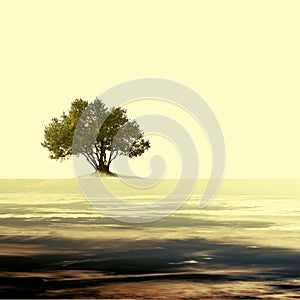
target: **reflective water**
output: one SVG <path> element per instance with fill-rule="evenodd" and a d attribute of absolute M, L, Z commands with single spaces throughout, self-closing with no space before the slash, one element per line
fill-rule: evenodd
<path fill-rule="evenodd" d="M 0 298 L 56 298 L 77 298 L 174 299 L 224 299 L 228 298 L 289 299 L 296 298 L 300 292 L 300 180 L 225 180 L 213 202 L 204 209 L 199 209 L 199 198 L 206 182 L 200 180 L 193 194 L 179 210 L 168 217 L 154 223 L 133 225 L 119 222 L 104 216 L 91 205 L 80 192 L 74 180 L 0 180 Z M 175 181 L 165 181 L 158 189 L 150 191 L 141 190 L 133 192 L 121 186 L 113 178 L 108 180 L 126 200 L 140 202 L 155 200 L 168 191 Z"/>

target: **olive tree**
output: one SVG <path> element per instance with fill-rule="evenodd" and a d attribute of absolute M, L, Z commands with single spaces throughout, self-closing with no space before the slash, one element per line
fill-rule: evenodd
<path fill-rule="evenodd" d="M 141 155 L 150 148 L 150 141 L 143 139 L 143 133 L 135 120 L 129 120 L 126 114 L 126 110 L 120 107 L 113 107 L 109 109 L 106 107 L 102 100 L 96 98 L 93 102 L 89 103 L 81 99 L 77 99 L 72 102 L 68 113 L 63 112 L 59 118 L 55 118 L 44 128 L 44 139 L 42 146 L 50 151 L 50 159 L 61 160 L 67 159 L 73 155 L 83 155 L 95 170 L 102 173 L 110 173 L 110 166 L 112 161 L 119 155 L 124 155 L 130 157 L 136 157 Z M 73 138 L 76 134 L 76 139 Z"/>

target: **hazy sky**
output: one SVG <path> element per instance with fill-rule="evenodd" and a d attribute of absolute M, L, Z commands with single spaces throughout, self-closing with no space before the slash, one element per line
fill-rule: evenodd
<path fill-rule="evenodd" d="M 48 153 L 41 146 L 44 127 L 54 116 L 59 116 L 63 110 L 67 110 L 72 100 L 79 97 L 90 101 L 107 89 L 121 82 L 144 77 L 161 77 L 181 82 L 198 92 L 207 102 L 218 118 L 225 136 L 227 152 L 226 177 L 300 177 L 299 107 L 300 91 L 299 87 L 300 69 L 299 15 L 300 2 L 296 0 L 280 1 L 268 0 L 186 1 L 99 1 L 41 1 L 13 1 L 0 2 L 1 47 L 0 52 L 1 106 L 1 141 L 0 178 L 73 177 L 72 162 L 61 163 L 48 159 Z M 134 165 L 144 166 L 150 156 L 163 145 L 162 156 L 166 156 L 170 165 L 168 175 L 178 171 L 175 147 L 156 137 L 152 151 Z M 197 136 L 204 173 L 209 169 L 209 147 L 201 137 Z M 185 115 L 179 113 L 179 121 L 186 121 L 192 135 L 199 131 Z M 153 103 L 149 106 L 155 111 L 165 110 Z M 129 113 L 134 116 L 137 110 L 132 109 Z"/>

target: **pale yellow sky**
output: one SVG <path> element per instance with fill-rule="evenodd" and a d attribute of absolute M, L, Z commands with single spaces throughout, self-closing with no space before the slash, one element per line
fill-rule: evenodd
<path fill-rule="evenodd" d="M 55 1 L 12 0 L 0 2 L 0 40 L 1 116 L 0 120 L 1 134 L 0 178 L 73 177 L 72 161 L 60 164 L 47 158 L 49 154 L 41 146 L 44 126 L 55 116 L 59 116 L 63 110 L 67 110 L 72 100 L 79 97 L 90 101 L 107 89 L 121 82 L 144 77 L 161 77 L 181 82 L 199 93 L 207 102 L 216 115 L 224 132 L 227 151 L 226 177 L 300 177 L 299 107 L 300 47 L 299 37 L 300 19 L 300 1 L 251 0 L 187 1 L 140 1 L 77 1 L 73 0 Z M 209 162 L 209 152 L 200 152 L 201 161 Z M 157 138 L 155 152 L 160 142 Z M 169 169 L 170 174 L 179 170 Z M 203 145 L 203 149 L 209 149 L 207 145 Z"/>

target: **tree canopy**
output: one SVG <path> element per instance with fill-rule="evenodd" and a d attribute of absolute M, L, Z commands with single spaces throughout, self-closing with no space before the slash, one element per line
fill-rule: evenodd
<path fill-rule="evenodd" d="M 73 155 L 83 155 L 95 170 L 101 172 L 110 173 L 110 167 L 111 163 L 118 155 L 122 155 L 130 157 L 136 157 L 141 155 L 150 148 L 150 141 L 143 139 L 143 133 L 140 129 L 138 123 L 134 120 L 129 120 L 126 114 L 126 110 L 119 107 L 113 107 L 109 109 L 106 107 L 102 100 L 96 98 L 93 102 L 89 103 L 81 99 L 76 99 L 72 102 L 68 113 L 63 112 L 59 118 L 53 118 L 51 122 L 44 128 L 44 139 L 42 146 L 50 151 L 50 159 L 61 160 L 67 159 Z"/>

